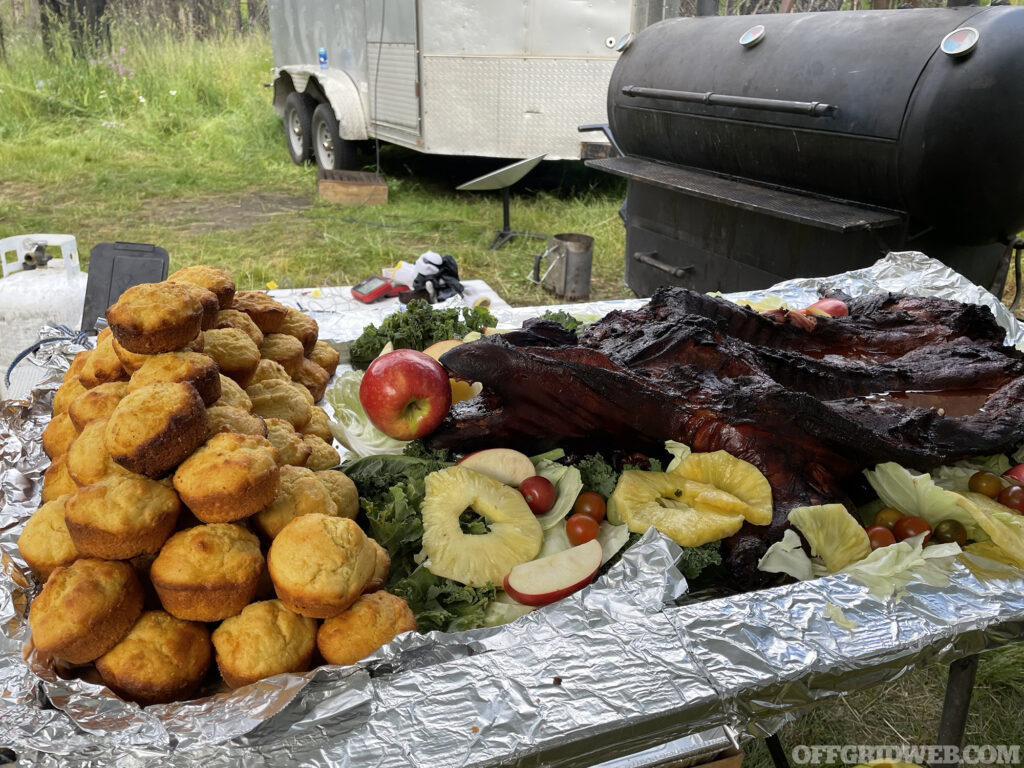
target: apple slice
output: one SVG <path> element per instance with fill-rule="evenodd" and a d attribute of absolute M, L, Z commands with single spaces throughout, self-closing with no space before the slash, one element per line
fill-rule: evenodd
<path fill-rule="evenodd" d="M 545 605 L 572 594 L 590 583 L 601 566 L 603 550 L 599 541 L 594 539 L 580 545 L 534 560 L 513 567 L 504 580 L 504 591 L 519 603 L 535 606 Z"/>
<path fill-rule="evenodd" d="M 1007 470 L 1003 473 L 1003 477 L 1011 480 L 1020 485 L 1024 485 L 1024 464 L 1019 464 Z"/>
<path fill-rule="evenodd" d="M 463 341 L 458 339 L 449 339 L 434 343 L 423 350 L 423 352 L 434 359 L 439 361 L 441 356 L 446 352 L 453 348 L 463 344 Z"/>
<path fill-rule="evenodd" d="M 493 448 L 479 451 L 468 454 L 455 463 L 464 467 L 489 476 L 505 484 L 516 487 L 525 479 L 536 475 L 536 470 L 533 463 L 528 456 L 516 450 L 505 448 Z"/>

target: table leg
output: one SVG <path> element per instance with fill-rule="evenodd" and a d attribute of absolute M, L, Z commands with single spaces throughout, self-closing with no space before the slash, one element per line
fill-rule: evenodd
<path fill-rule="evenodd" d="M 971 655 L 954 662 L 950 665 L 943 708 L 940 719 L 936 745 L 949 745 L 961 747 L 964 735 L 978 664 L 978 655 Z M 932 765 L 932 768 L 956 768 L 956 763 Z"/>
<path fill-rule="evenodd" d="M 789 768 L 789 763 L 784 749 L 777 734 L 773 734 L 764 739 L 766 745 L 775 768 Z"/>

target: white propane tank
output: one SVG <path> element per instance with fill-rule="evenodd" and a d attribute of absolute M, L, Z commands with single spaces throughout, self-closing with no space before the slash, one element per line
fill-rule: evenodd
<path fill-rule="evenodd" d="M 72 329 L 79 329 L 86 291 L 87 275 L 80 270 L 76 241 L 72 235 L 38 234 L 26 234 L 0 239 L 0 261 L 4 277 L 0 281 L 0 399 L 7 396 L 4 380 L 8 367 L 19 353 L 37 341 L 40 329 L 49 323 L 65 325 Z M 31 261 L 33 252 L 38 245 L 61 247 L 62 258 L 54 258 L 49 263 L 34 269 L 25 269 L 26 257 Z"/>

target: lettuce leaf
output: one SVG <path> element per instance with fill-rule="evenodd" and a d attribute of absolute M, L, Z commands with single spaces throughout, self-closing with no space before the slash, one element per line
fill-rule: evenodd
<path fill-rule="evenodd" d="M 868 593 L 885 600 L 894 594 L 898 598 L 908 584 L 916 581 L 937 587 L 944 587 L 949 585 L 949 574 L 954 559 L 961 551 L 957 543 L 937 544 L 925 548 L 923 544 L 924 534 L 874 550 L 865 558 L 842 569 L 840 573 L 849 574 L 852 578 L 868 587 Z"/>
<path fill-rule="evenodd" d="M 781 540 L 771 545 L 759 561 L 757 567 L 761 572 L 771 573 L 786 574 L 800 581 L 811 579 L 815 577 L 812 560 L 804 551 L 799 534 L 794 529 L 786 529 Z"/>

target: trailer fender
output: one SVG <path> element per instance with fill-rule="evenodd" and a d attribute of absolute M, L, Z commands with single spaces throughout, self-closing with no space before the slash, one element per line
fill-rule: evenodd
<path fill-rule="evenodd" d="M 331 69 L 323 70 L 313 66 L 298 65 L 278 68 L 275 82 L 274 95 L 275 109 L 282 112 L 284 99 L 291 90 L 307 93 L 319 102 L 328 102 L 338 120 L 340 137 L 347 140 L 364 140 L 368 138 L 366 115 L 362 98 L 356 85 L 350 76 L 342 70 Z M 280 99 L 281 108 L 277 107 Z"/>

